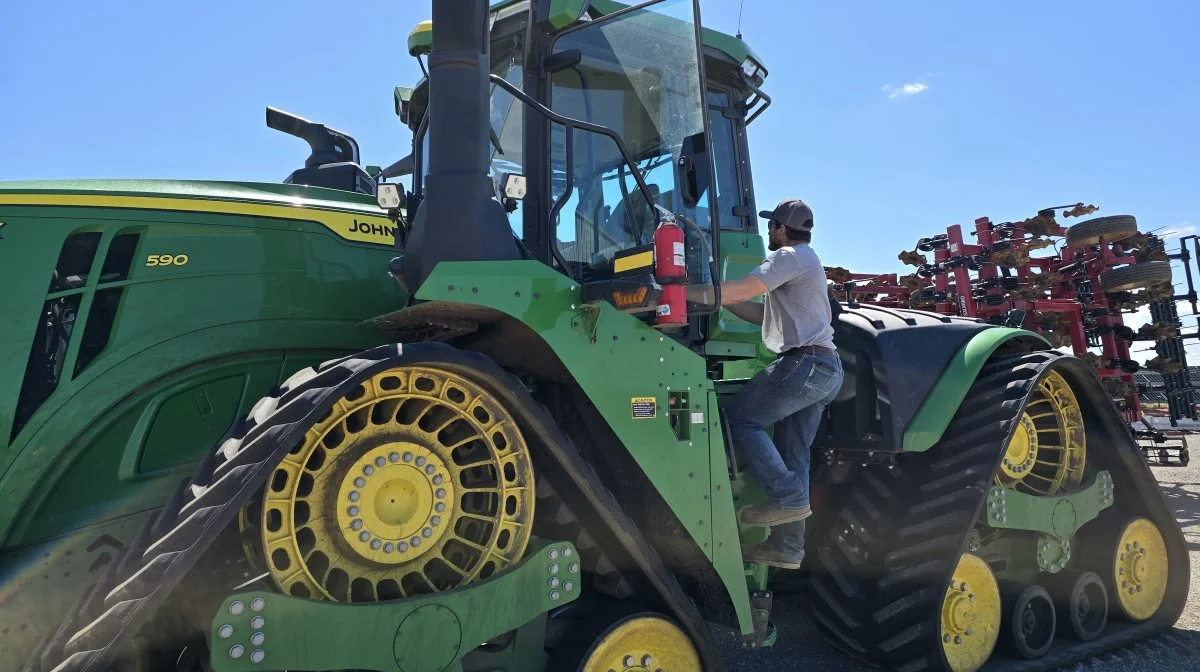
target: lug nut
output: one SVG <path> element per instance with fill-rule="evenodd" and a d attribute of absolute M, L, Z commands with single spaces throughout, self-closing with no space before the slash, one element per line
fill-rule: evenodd
<path fill-rule="evenodd" d="M 233 615 L 239 615 L 244 612 L 245 607 L 244 603 L 239 600 L 236 600 L 230 604 L 229 608 L 229 612 Z"/>
<path fill-rule="evenodd" d="M 399 462 L 400 458 L 399 453 L 391 452 L 388 457 L 389 461 L 393 463 Z"/>
<path fill-rule="evenodd" d="M 251 644 L 255 646 L 260 646 L 265 640 L 265 634 L 262 632 L 256 632 L 252 634 L 250 640 Z"/>
<path fill-rule="evenodd" d="M 424 457 L 417 457 L 415 463 L 418 466 L 424 466 L 424 465 L 426 461 Z"/>
<path fill-rule="evenodd" d="M 355 486 L 359 488 L 365 487 L 366 481 L 363 477 L 357 477 L 354 481 Z"/>
<path fill-rule="evenodd" d="M 227 639 L 233 635 L 234 630 L 232 626 L 233 625 L 225 624 L 220 626 L 218 633 L 219 637 L 223 639 Z"/>
<path fill-rule="evenodd" d="M 258 663 L 262 662 L 265 658 L 265 652 L 261 649 L 255 649 L 251 654 L 250 659 L 252 663 Z"/>
<path fill-rule="evenodd" d="M 382 456 L 375 458 L 375 463 L 377 467 L 381 467 L 385 466 L 385 460 Z"/>
<path fill-rule="evenodd" d="M 229 653 L 230 657 L 236 659 L 241 657 L 244 653 L 244 647 L 239 644 L 235 644 L 230 648 Z"/>
<path fill-rule="evenodd" d="M 405 452 L 402 458 L 404 462 L 411 462 L 413 459 L 413 454 L 410 452 Z"/>
<path fill-rule="evenodd" d="M 363 469 L 363 473 L 368 476 L 372 475 L 376 469 L 371 465 L 366 465 Z"/>
<path fill-rule="evenodd" d="M 261 612 L 265 607 L 265 598 L 257 597 L 252 600 L 250 604 L 251 610 L 255 612 Z"/>
<path fill-rule="evenodd" d="M 261 630 L 265 624 L 265 620 L 263 616 L 254 616 L 250 622 L 251 627 L 256 630 Z"/>

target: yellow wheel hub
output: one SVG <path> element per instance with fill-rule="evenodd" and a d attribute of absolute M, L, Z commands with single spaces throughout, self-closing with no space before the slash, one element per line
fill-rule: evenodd
<path fill-rule="evenodd" d="M 689 637 L 677 625 L 657 615 L 641 615 L 619 622 L 598 638 L 586 656 L 579 670 L 585 672 L 700 672 L 701 668 L 699 656 Z"/>
<path fill-rule="evenodd" d="M 362 557 L 378 562 L 391 563 L 398 559 L 421 556 L 422 548 L 437 543 L 446 529 L 445 518 L 448 502 L 454 502 L 454 487 L 445 464 L 434 452 L 411 442 L 384 445 L 367 452 L 347 472 L 340 486 L 337 501 L 342 505 L 337 508 L 339 528 L 346 543 Z"/>
<path fill-rule="evenodd" d="M 1131 620 L 1142 621 L 1150 618 L 1159 610 L 1165 596 L 1168 577 L 1168 563 L 1165 542 L 1160 532 L 1152 522 L 1144 518 L 1136 518 L 1128 523 L 1118 537 L 1114 569 L 1114 584 L 1117 589 L 1117 600 L 1123 614 Z"/>
<path fill-rule="evenodd" d="M 1007 446 L 995 479 L 996 484 L 1036 495 L 1053 495 L 1064 489 L 1074 488 L 1082 482 L 1086 458 L 1086 445 L 1082 415 L 1078 401 L 1066 380 L 1057 371 L 1051 371 L 1037 386 Z"/>
<path fill-rule="evenodd" d="M 985 561 L 973 554 L 964 554 L 955 569 L 943 601 L 940 623 L 940 634 L 947 663 L 953 672 L 968 672 L 976 670 L 987 661 L 998 639 L 1002 616 L 999 589 L 994 575 Z"/>
<path fill-rule="evenodd" d="M 520 559 L 528 543 L 534 511 L 534 481 L 527 446 L 512 416 L 483 388 L 457 373 L 431 367 L 398 367 L 376 375 L 339 400 L 275 469 L 260 499 L 243 511 L 243 540 L 252 559 L 264 563 L 280 590 L 291 595 L 346 601 L 376 601 L 447 590 L 493 574 Z"/>

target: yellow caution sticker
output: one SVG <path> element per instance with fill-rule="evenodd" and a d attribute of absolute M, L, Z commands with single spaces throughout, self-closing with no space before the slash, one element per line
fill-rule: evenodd
<path fill-rule="evenodd" d="M 657 401 L 655 397 L 633 397 L 631 400 L 631 411 L 633 419 L 646 419 L 655 418 L 657 413 Z"/>

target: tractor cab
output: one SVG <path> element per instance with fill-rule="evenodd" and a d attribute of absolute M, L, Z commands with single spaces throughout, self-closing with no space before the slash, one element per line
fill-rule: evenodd
<path fill-rule="evenodd" d="M 311 147 L 311 153 L 304 163 L 304 167 L 294 171 L 284 180 L 285 184 L 312 186 L 376 195 L 376 182 L 371 173 L 361 165 L 358 142 L 347 134 L 276 108 L 268 106 L 266 110 L 267 127 L 304 140 Z"/>
<path fill-rule="evenodd" d="M 711 283 L 722 259 L 723 239 L 735 254 L 761 255 L 744 128 L 770 101 L 759 89 L 767 72 L 742 40 L 698 28 L 692 0 L 668 0 L 629 7 L 613 2 L 580 3 L 578 16 L 550 16 L 529 2 L 502 2 L 491 7 L 486 154 L 492 196 L 502 203 L 508 226 L 524 251 L 582 284 L 587 300 L 603 300 L 652 321 L 658 288 L 652 279 L 654 233 L 664 216 L 675 216 L 684 230 L 686 283 Z M 429 89 L 427 78 L 412 89 L 396 89 L 396 111 L 414 133 L 412 194 L 407 201 L 411 222 L 424 195 L 429 163 Z M 724 331 L 740 338 L 724 310 L 712 320 L 712 306 L 689 305 L 685 332 L 674 336 L 697 346 Z M 433 23 L 419 23 L 408 39 L 410 54 L 419 59 L 431 55 Z M 758 330 L 741 324 L 746 337 L 737 355 L 751 354 Z"/>

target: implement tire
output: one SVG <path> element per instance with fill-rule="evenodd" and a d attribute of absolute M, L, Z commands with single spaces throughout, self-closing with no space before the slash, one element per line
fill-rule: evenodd
<path fill-rule="evenodd" d="M 1145 288 L 1172 281 L 1172 270 L 1169 262 L 1161 261 L 1150 261 L 1112 269 L 1102 272 L 1099 276 L 1101 287 L 1105 292 L 1126 291 Z"/>
<path fill-rule="evenodd" d="M 1090 219 L 1074 225 L 1068 228 L 1066 234 L 1066 241 L 1069 246 L 1075 247 L 1095 245 L 1099 243 L 1102 237 L 1106 242 L 1114 242 L 1123 240 L 1138 233 L 1136 218 L 1129 215 L 1115 215 Z"/>

